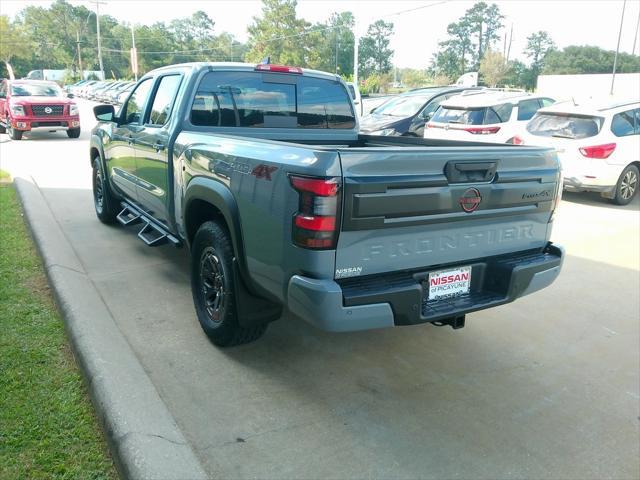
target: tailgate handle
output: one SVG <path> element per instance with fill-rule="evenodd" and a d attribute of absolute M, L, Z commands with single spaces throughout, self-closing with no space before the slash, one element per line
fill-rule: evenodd
<path fill-rule="evenodd" d="M 445 174 L 450 184 L 451 183 L 487 182 L 491 182 L 495 178 L 497 167 L 497 162 L 448 162 L 445 166 Z"/>

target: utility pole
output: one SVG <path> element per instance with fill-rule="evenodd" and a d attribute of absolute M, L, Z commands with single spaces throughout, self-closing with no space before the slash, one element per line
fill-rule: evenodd
<path fill-rule="evenodd" d="M 636 45 L 638 38 L 639 31 L 640 25 L 640 9 L 638 13 L 638 18 L 636 28 L 634 39 L 633 47 L 632 51 L 632 55 L 635 55 Z"/>
<path fill-rule="evenodd" d="M 622 29 L 626 4 L 626 0 L 624 0 L 623 5 L 620 24 L 616 52 L 615 52 L 613 69 L 611 86 L 610 95 L 613 95 L 616 70 L 617 64 L 617 60 L 619 49 Z"/>
<path fill-rule="evenodd" d="M 100 71 L 102 76 L 102 80 L 105 80 L 104 71 L 101 47 L 100 24 L 100 19 L 99 6 L 107 3 L 98 0 L 94 0 L 90 3 L 96 3 L 96 20 L 97 36 L 98 56 Z"/>
<path fill-rule="evenodd" d="M 513 24 L 512 22 L 511 26 L 509 38 L 508 49 L 507 48 L 506 61 L 508 62 L 509 60 L 511 47 L 512 43 L 513 35 Z"/>
<path fill-rule="evenodd" d="M 77 42 L 76 40 L 77 47 L 78 63 L 80 74 L 80 79 L 83 80 L 84 78 L 82 66 L 81 52 L 79 31 L 77 31 Z"/>
<path fill-rule="evenodd" d="M 353 81 L 355 86 L 359 88 L 358 77 L 358 60 L 359 38 L 358 21 L 354 19 L 354 25 L 353 29 L 354 37 L 354 48 L 353 71 Z"/>
<path fill-rule="evenodd" d="M 134 74 L 136 83 L 138 80 L 138 70 L 137 51 L 135 41 L 135 37 L 134 26 L 132 22 L 131 27 L 132 44 L 131 55 L 131 68 Z"/>

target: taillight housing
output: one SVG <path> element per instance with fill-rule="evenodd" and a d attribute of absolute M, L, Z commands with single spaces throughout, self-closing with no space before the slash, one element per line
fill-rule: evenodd
<path fill-rule="evenodd" d="M 291 186 L 299 193 L 299 201 L 298 210 L 293 217 L 292 234 L 293 243 L 299 247 L 318 250 L 336 249 L 339 220 L 340 178 L 308 177 L 304 176 L 290 175 Z"/>
<path fill-rule="evenodd" d="M 584 156 L 588 158 L 601 159 L 606 159 L 612 154 L 616 147 L 616 143 L 610 143 L 606 144 L 583 147 L 579 148 L 580 153 Z"/>

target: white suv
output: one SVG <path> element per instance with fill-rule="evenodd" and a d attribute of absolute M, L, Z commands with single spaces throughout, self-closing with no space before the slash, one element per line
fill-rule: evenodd
<path fill-rule="evenodd" d="M 639 184 L 640 154 L 640 102 L 636 101 L 617 102 L 609 101 L 605 104 L 589 106 L 576 105 L 572 102 L 557 104 L 549 108 L 541 109 L 527 125 L 526 130 L 517 143 L 554 147 L 562 164 L 564 180 L 564 189 L 568 191 L 594 191 L 620 205 L 627 205 L 637 193 Z"/>
<path fill-rule="evenodd" d="M 424 138 L 494 143 L 517 143 L 518 136 L 524 132 L 526 124 L 540 108 L 553 104 L 554 100 L 548 97 L 528 94 L 521 91 L 498 91 L 489 89 L 480 91 L 468 91 L 444 101 L 424 128 Z"/>

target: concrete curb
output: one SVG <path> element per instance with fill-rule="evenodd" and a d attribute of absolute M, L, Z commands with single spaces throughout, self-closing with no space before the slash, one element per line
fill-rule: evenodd
<path fill-rule="evenodd" d="M 35 181 L 16 178 L 15 184 L 30 229 L 64 320 L 74 353 L 82 371 L 96 410 L 105 430 L 115 462 L 122 478 L 143 479 L 206 479 L 207 475 L 132 349 L 122 333 L 55 218 Z"/>

